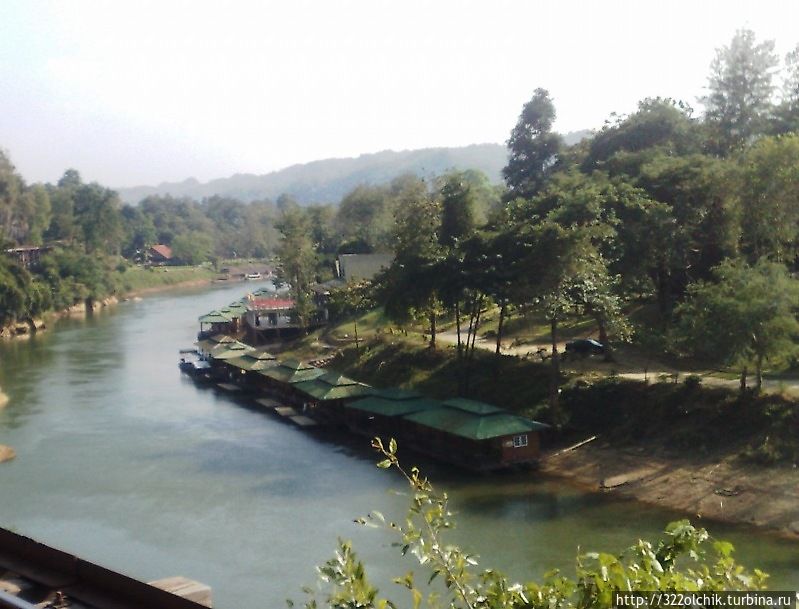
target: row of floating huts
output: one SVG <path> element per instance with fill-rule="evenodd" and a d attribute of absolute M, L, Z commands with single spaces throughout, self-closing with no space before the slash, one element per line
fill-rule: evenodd
<path fill-rule="evenodd" d="M 354 380 L 336 372 L 294 359 L 279 360 L 273 355 L 224 333 L 216 334 L 201 331 L 197 344 L 197 362 L 183 362 L 181 367 L 199 379 L 214 382 L 224 387 L 249 392 L 258 402 L 286 409 L 299 415 L 298 419 L 344 428 L 354 433 L 370 437 L 380 436 L 396 438 L 402 446 L 472 470 L 491 470 L 523 465 L 535 465 L 540 455 L 540 434 L 548 425 L 512 413 L 494 405 L 465 398 L 438 400 L 424 396 L 417 391 L 399 388 L 379 389 Z M 214 329 L 231 329 L 235 326 L 218 327 Z"/>

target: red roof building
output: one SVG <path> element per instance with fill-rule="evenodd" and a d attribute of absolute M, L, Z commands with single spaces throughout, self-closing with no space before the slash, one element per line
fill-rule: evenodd
<path fill-rule="evenodd" d="M 161 264 L 171 261 L 173 257 L 172 251 L 169 246 L 162 244 L 157 244 L 149 247 L 149 258 L 152 263 Z"/>

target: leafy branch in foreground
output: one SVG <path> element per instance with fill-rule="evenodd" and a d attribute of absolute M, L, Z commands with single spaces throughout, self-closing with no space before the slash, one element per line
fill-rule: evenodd
<path fill-rule="evenodd" d="M 426 585 L 419 585 L 412 570 L 393 581 L 410 591 L 413 608 L 486 609 L 514 608 L 535 609 L 609 609 L 614 592 L 637 591 L 707 591 L 764 589 L 768 575 L 759 570 L 748 571 L 734 560 L 732 543 L 714 540 L 710 557 L 705 547 L 710 538 L 706 530 L 694 527 L 686 520 L 671 523 L 666 528 L 664 537 L 656 543 L 640 540 L 619 555 L 592 552 L 577 556 L 575 579 L 569 579 L 556 570 L 546 573 L 541 583 L 513 583 L 502 573 L 492 569 L 479 569 L 476 557 L 444 541 L 444 533 L 454 525 L 446 493 L 438 493 L 416 467 L 404 470 L 397 457 L 397 443 L 392 438 L 386 447 L 380 438 L 375 438 L 371 444 L 383 459 L 376 465 L 383 469 L 396 468 L 411 486 L 412 496 L 407 516 L 402 523 L 392 522 L 376 511 L 356 520 L 359 524 L 388 530 L 398 537 L 392 546 L 399 548 L 401 555 L 412 554 L 426 572 Z M 330 587 L 321 606 L 311 588 L 304 588 L 309 597 L 305 604 L 306 609 L 316 609 L 320 606 L 336 609 L 396 609 L 399 605 L 386 598 L 378 598 L 379 590 L 369 582 L 364 565 L 358 559 L 349 542 L 340 540 L 336 556 L 318 569 L 320 580 Z"/>

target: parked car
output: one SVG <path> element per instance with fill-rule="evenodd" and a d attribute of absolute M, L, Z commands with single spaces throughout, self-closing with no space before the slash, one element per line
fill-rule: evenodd
<path fill-rule="evenodd" d="M 576 339 L 566 343 L 565 349 L 567 353 L 581 356 L 600 355 L 605 354 L 605 346 L 601 343 L 593 339 Z"/>

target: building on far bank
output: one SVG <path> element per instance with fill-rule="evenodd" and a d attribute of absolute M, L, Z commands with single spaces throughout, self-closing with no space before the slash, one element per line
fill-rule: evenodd
<path fill-rule="evenodd" d="M 41 256 L 46 253 L 53 250 L 54 245 L 46 245 L 44 246 L 19 246 L 14 248 L 6 249 L 5 253 L 19 264 L 28 269 L 39 267 L 41 260 Z"/>
<path fill-rule="evenodd" d="M 174 264 L 175 262 L 171 248 L 169 246 L 162 244 L 156 244 L 147 249 L 147 257 L 150 263 L 154 265 L 165 265 Z"/>
<path fill-rule="evenodd" d="M 343 278 L 346 283 L 356 283 L 373 279 L 379 273 L 383 270 L 388 268 L 392 263 L 394 258 L 393 254 L 377 253 L 371 254 L 340 254 L 336 263 L 339 277 Z"/>

